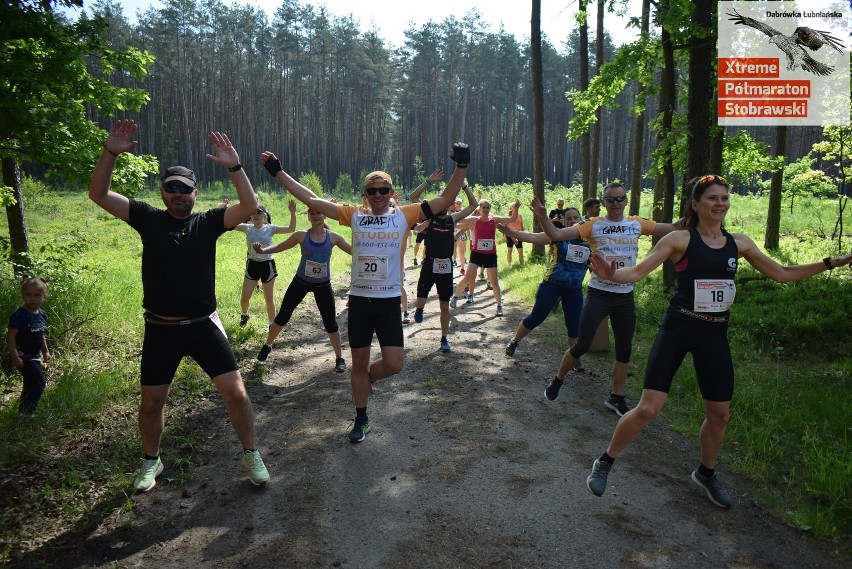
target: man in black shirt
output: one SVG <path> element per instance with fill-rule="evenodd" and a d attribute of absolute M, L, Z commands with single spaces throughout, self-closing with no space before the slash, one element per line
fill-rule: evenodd
<path fill-rule="evenodd" d="M 479 204 L 470 187 L 466 184 L 462 186 L 469 199 L 469 205 L 461 211 L 451 214 L 446 210 L 441 211 L 438 215 L 422 223 L 426 228 L 414 226 L 420 231 L 427 235 L 424 260 L 418 281 L 417 290 L 416 309 L 414 318 L 417 323 L 423 322 L 423 310 L 433 284 L 436 286 L 439 298 L 441 334 L 440 346 L 441 352 L 450 352 L 451 348 L 447 339 L 449 324 L 449 301 L 453 292 L 453 273 L 452 256 L 455 243 L 455 222 L 466 217 L 474 211 Z"/>
<path fill-rule="evenodd" d="M 564 224 L 564 217 L 565 213 L 564 200 L 563 198 L 558 198 L 556 204 L 557 205 L 556 209 L 550 210 L 548 217 L 553 222 L 557 221 L 561 224 Z"/>
<path fill-rule="evenodd" d="M 89 198 L 112 215 L 128 223 L 139 233 L 143 244 L 142 265 L 143 305 L 146 320 L 141 363 L 141 396 L 139 424 L 144 454 L 141 470 L 133 485 L 138 492 L 145 492 L 153 488 L 163 467 L 159 454 L 164 424 L 164 408 L 175 372 L 182 358 L 190 355 L 212 379 L 227 407 L 230 420 L 244 448 L 243 463 L 253 484 L 260 485 L 268 482 L 269 474 L 255 445 L 254 416 L 232 349 L 216 312 L 215 283 L 216 240 L 254 212 L 258 206 L 257 197 L 227 136 L 218 132 L 208 134 L 215 153 L 207 158 L 228 168 L 240 202 L 200 213 L 193 211 L 197 194 L 194 172 L 180 165 L 167 168 L 160 189 L 165 211 L 111 191 L 110 184 L 117 156 L 134 148 L 135 121 L 116 121 L 104 144 L 104 148 L 93 173 L 89 189 Z"/>

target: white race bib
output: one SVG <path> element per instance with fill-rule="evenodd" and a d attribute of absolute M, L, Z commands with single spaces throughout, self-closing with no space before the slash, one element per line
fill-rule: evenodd
<path fill-rule="evenodd" d="M 437 258 L 433 260 L 432 272 L 435 274 L 448 274 L 452 273 L 452 266 L 451 259 L 437 259 Z"/>
<path fill-rule="evenodd" d="M 693 310 L 696 312 L 724 312 L 728 310 L 734 301 L 736 292 L 735 282 L 731 279 L 696 279 L 694 282 L 694 303 Z"/>
<path fill-rule="evenodd" d="M 477 239 L 477 250 L 486 252 L 489 251 L 494 251 L 495 247 L 493 239 Z"/>
<path fill-rule="evenodd" d="M 359 255 L 357 258 L 356 270 L 358 278 L 369 280 L 386 280 L 388 275 L 388 256 L 383 256 Z"/>
<path fill-rule="evenodd" d="M 328 278 L 329 273 L 328 270 L 328 264 L 314 261 L 306 259 L 304 271 L 305 276 L 316 279 L 322 278 L 323 279 Z"/>
<path fill-rule="evenodd" d="M 616 270 L 627 267 L 631 267 L 634 266 L 633 257 L 630 255 L 606 255 L 605 259 L 607 263 L 612 263 L 614 260 L 616 264 Z"/>
<path fill-rule="evenodd" d="M 575 244 L 570 244 L 566 254 L 566 261 L 572 262 L 586 264 L 590 257 L 590 249 L 584 246 Z"/>

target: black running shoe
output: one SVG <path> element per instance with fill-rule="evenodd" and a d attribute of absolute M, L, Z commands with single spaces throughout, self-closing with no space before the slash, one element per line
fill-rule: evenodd
<path fill-rule="evenodd" d="M 559 378 L 554 378 L 550 383 L 545 392 L 545 396 L 550 400 L 553 401 L 557 399 L 560 390 L 563 384 L 563 380 L 557 379 Z"/>
<path fill-rule="evenodd" d="M 260 350 L 257 356 L 257 361 L 266 361 L 268 356 L 273 348 L 269 344 L 264 344 Z"/>

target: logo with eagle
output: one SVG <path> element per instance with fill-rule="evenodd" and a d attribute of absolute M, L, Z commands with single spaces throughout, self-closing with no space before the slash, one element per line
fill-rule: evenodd
<path fill-rule="evenodd" d="M 776 45 L 786 55 L 787 63 L 787 69 L 791 71 L 799 67 L 805 71 L 820 76 L 827 76 L 833 73 L 834 67 L 816 60 L 807 52 L 805 48 L 815 52 L 827 45 L 840 53 L 844 53 L 844 46 L 841 40 L 825 32 L 806 27 L 797 27 L 793 33 L 788 36 L 766 24 L 749 17 L 742 16 L 734 9 L 733 12 L 727 12 L 730 21 L 733 21 L 735 25 L 745 25 L 761 32 L 769 36 L 769 43 Z"/>

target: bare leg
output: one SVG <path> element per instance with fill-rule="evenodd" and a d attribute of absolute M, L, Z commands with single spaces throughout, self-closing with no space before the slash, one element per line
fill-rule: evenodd
<path fill-rule="evenodd" d="M 341 338 L 339 330 L 332 333 L 328 333 L 329 340 L 337 358 L 342 358 Z"/>
<path fill-rule="evenodd" d="M 660 391 L 645 389 L 642 393 L 639 403 L 618 421 L 607 450 L 608 455 L 615 458 L 626 448 L 659 413 L 669 395 Z"/>
<path fill-rule="evenodd" d="M 711 469 L 715 468 L 716 461 L 724 439 L 726 428 L 730 415 L 730 402 L 717 402 L 704 400 L 704 405 L 706 418 L 702 425 L 699 436 L 701 452 L 701 462 L 707 468 Z"/>
<path fill-rule="evenodd" d="M 156 386 L 142 386 L 138 421 L 144 454 L 157 457 L 165 424 L 164 413 L 164 408 L 169 392 L 169 385 L 160 385 Z"/>
<path fill-rule="evenodd" d="M 241 298 L 241 308 L 243 314 L 247 314 L 249 309 L 249 303 L 251 295 L 257 284 L 257 280 L 252 280 L 244 279 L 243 284 Z"/>
<path fill-rule="evenodd" d="M 255 431 L 253 409 L 251 402 L 248 396 L 239 371 L 232 371 L 213 378 L 213 382 L 224 401 L 226 405 L 230 421 L 244 449 L 255 449 Z"/>
<path fill-rule="evenodd" d="M 499 306 L 502 304 L 501 295 L 501 291 L 499 282 L 498 277 L 498 270 L 496 267 L 486 268 L 487 276 L 492 285 L 493 289 L 492 291 L 496 302 Z"/>
<path fill-rule="evenodd" d="M 274 284 L 276 279 L 272 279 L 262 285 L 268 318 L 270 325 L 273 321 L 277 312 L 274 300 Z"/>
<path fill-rule="evenodd" d="M 446 337 L 448 333 L 449 323 L 450 319 L 449 306 L 449 301 L 439 301 L 440 311 L 440 321 L 441 331 L 442 337 Z"/>

